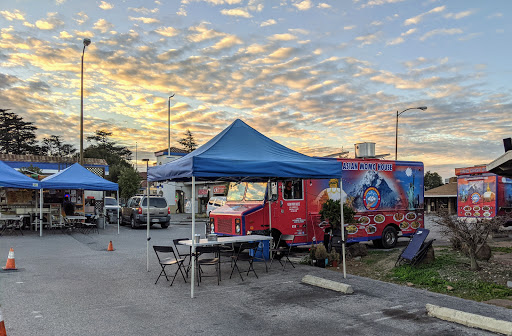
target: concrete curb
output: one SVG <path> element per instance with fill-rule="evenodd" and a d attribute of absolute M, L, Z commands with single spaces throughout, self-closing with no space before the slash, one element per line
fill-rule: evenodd
<path fill-rule="evenodd" d="M 438 306 L 430 304 L 426 304 L 426 309 L 429 316 L 435 317 L 444 320 L 457 323 L 471 327 L 477 328 L 507 335 L 512 336 L 512 322 L 503 321 L 492 318 L 474 314 Z"/>
<path fill-rule="evenodd" d="M 340 292 L 347 294 L 351 294 L 354 293 L 352 286 L 338 282 L 333 281 L 317 277 L 310 275 L 306 275 L 302 278 L 302 282 L 308 284 L 328 289 Z"/>

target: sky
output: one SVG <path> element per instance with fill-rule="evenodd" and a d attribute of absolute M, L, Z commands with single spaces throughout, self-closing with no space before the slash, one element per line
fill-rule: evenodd
<path fill-rule="evenodd" d="M 307 155 L 322 156 L 345 151 L 354 157 L 354 143 L 376 142 L 376 154 L 390 154 L 385 158 L 394 159 L 397 112 L 411 108 L 400 115 L 398 125 L 398 160 L 423 161 L 426 171 L 437 172 L 445 179 L 454 176 L 454 168 L 489 163 L 504 153 L 502 138 L 512 137 L 510 37 L 512 30 L 512 2 L 507 0 L 488 1 L 386 0 L 210 0 L 152 1 L 0 0 L 0 108 L 7 108 L 37 126 L 38 141 L 55 134 L 79 149 L 80 133 L 80 85 L 83 38 L 92 39 L 84 54 L 84 138 L 99 130 L 112 131 L 112 140 L 137 152 L 138 167 L 145 168 L 142 158 L 155 160 L 154 152 L 167 148 L 169 127 L 171 134 L 171 146 L 179 147 L 178 141 L 189 129 L 200 146 L 238 118 L 277 142 Z M 426 112 L 413 108 L 427 105 Z"/>

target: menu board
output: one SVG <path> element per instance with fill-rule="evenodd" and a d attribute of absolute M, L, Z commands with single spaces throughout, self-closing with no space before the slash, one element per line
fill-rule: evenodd
<path fill-rule="evenodd" d="M 487 218 L 496 216 L 497 208 L 497 201 L 496 194 L 497 182 L 496 175 L 491 176 L 486 176 L 458 178 L 458 216 L 461 217 Z"/>

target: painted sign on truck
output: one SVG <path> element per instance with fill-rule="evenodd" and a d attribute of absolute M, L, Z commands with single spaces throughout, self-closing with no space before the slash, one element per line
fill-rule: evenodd
<path fill-rule="evenodd" d="M 340 191 L 338 179 L 326 179 L 310 180 L 292 179 L 268 183 L 230 183 L 226 204 L 210 213 L 209 231 L 222 235 L 243 235 L 254 232 L 271 231 L 272 235 L 289 234 L 295 235 L 295 244 L 300 245 L 323 241 L 324 237 L 323 222 L 319 213 L 324 203 L 330 199 L 343 201 L 355 210 L 355 223 L 344 223 L 348 234 L 347 242 L 369 241 L 374 240 L 377 244 L 386 247 L 395 246 L 399 234 L 410 236 L 420 227 L 424 227 L 423 208 L 423 181 L 424 171 L 422 162 L 391 161 L 374 159 L 337 159 L 342 161 L 342 177 L 343 187 Z"/>
<path fill-rule="evenodd" d="M 512 179 L 502 177 L 487 171 L 485 165 L 465 168 L 457 168 L 455 172 L 457 176 L 457 211 L 458 217 L 487 218 L 504 215 L 512 213 Z"/>

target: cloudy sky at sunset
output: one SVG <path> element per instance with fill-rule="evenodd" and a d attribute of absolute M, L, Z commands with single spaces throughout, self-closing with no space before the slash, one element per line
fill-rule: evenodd
<path fill-rule="evenodd" d="M 93 41 L 85 50 L 84 93 L 85 137 L 100 129 L 113 131 L 113 139 L 134 151 L 137 143 L 138 159 L 154 158 L 153 152 L 167 148 L 168 98 L 171 93 L 171 146 L 178 146 L 177 142 L 188 128 L 201 145 L 238 118 L 280 143 L 305 154 L 319 156 L 349 150 L 352 158 L 356 142 L 376 142 L 376 154 L 387 153 L 394 159 L 396 112 L 411 107 L 428 106 L 427 111 L 411 110 L 401 115 L 399 121 L 398 158 L 404 160 L 424 161 L 426 170 L 436 171 L 446 178 L 454 175 L 454 168 L 489 163 L 503 153 L 502 139 L 512 136 L 510 45 L 512 1 L 362 0 L 211 0 L 151 1 L 1 0 L 0 13 L 0 108 L 7 108 L 36 125 L 38 138 L 61 134 L 64 141 L 79 147 L 80 65 L 84 37 Z"/>

